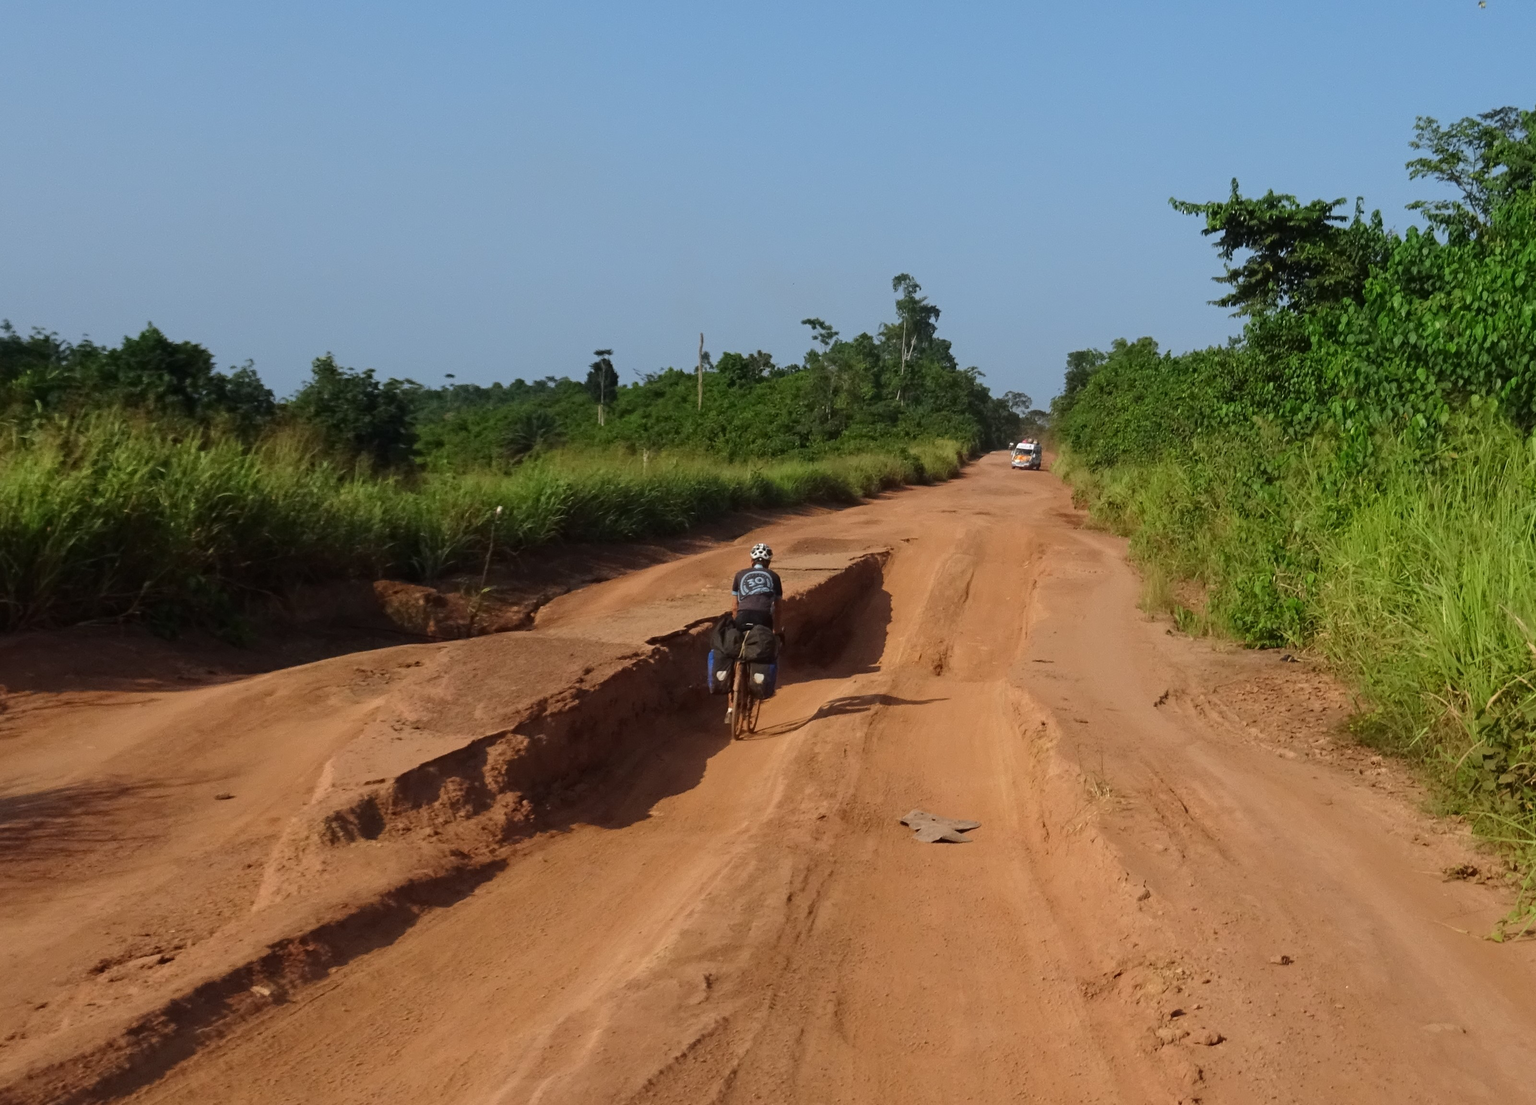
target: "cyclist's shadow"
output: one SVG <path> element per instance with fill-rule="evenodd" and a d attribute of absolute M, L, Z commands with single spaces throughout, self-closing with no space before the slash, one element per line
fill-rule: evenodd
<path fill-rule="evenodd" d="M 910 700 L 887 694 L 867 694 L 838 697 L 827 701 L 811 714 L 803 718 L 758 729 L 742 738 L 746 740 L 785 735 L 796 731 L 814 721 L 830 717 L 863 713 L 876 707 L 917 706 L 946 701 L 946 697 L 917 700 Z"/>

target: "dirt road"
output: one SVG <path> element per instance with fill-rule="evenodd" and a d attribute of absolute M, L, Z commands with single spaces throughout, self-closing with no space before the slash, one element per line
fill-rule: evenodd
<path fill-rule="evenodd" d="M 418 915 L 278 1002 L 174 1056 L 132 1099 L 148 1103 L 437 1103 L 960 1102 L 1519 1102 L 1536 1096 L 1536 950 L 1478 939 L 1509 904 L 1497 887 L 1443 877 L 1456 864 L 1488 865 L 1457 832 L 1418 813 L 1413 787 L 1342 735 L 1348 697 L 1309 665 L 1184 639 L 1137 610 L 1138 582 L 1117 539 L 1086 530 L 1058 481 L 986 457 L 955 483 L 774 524 L 742 541 L 769 540 L 786 560 L 884 547 L 883 582 L 849 616 L 853 638 L 813 669 L 794 659 L 753 740 L 728 743 L 716 701 L 635 719 L 644 751 L 604 770 L 557 827 L 510 845 L 471 891 Z M 517 647 L 546 654 L 526 678 L 566 678 L 555 649 L 658 599 L 682 601 L 731 565 L 740 550 L 724 550 L 601 583 L 552 603 Z M 965 845 L 919 844 L 897 820 L 911 808 L 982 822 Z M 263 676 L 265 701 L 314 712 L 325 668 Z M 509 648 L 482 640 L 437 648 L 444 673 L 469 649 Z"/>

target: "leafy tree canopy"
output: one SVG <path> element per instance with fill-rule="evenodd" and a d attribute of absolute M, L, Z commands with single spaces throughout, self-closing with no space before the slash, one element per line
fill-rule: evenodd
<path fill-rule="evenodd" d="M 593 400 L 599 403 L 606 403 L 611 401 L 619 386 L 619 378 L 612 361 L 613 349 L 599 349 L 593 354 L 598 358 L 590 366 L 585 382 L 586 389 Z"/>
<path fill-rule="evenodd" d="M 319 429 L 332 449 L 367 458 L 382 467 L 408 461 L 415 443 L 412 415 L 413 393 L 421 387 L 413 381 L 396 379 L 378 380 L 373 369 L 359 371 L 339 366 L 330 352 L 313 361 L 311 378 L 289 403 L 290 411 Z"/>
<path fill-rule="evenodd" d="M 1017 391 L 1008 391 L 1003 394 L 1002 401 L 1010 410 L 1021 416 L 1026 415 L 1033 407 L 1033 400 L 1028 394 Z"/>
<path fill-rule="evenodd" d="M 101 347 L 87 340 L 74 345 L 40 329 L 23 338 L 8 321 L 0 323 L 0 408 L 15 417 L 22 412 L 69 412 L 112 405 L 189 418 L 233 423 L 239 429 L 252 431 L 275 413 L 276 401 L 249 363 L 228 374 L 217 372 L 211 352 L 194 342 L 173 342 L 152 323 L 136 336 L 125 337 L 119 347 Z"/>
<path fill-rule="evenodd" d="M 1422 200 L 1409 204 L 1409 209 L 1421 211 L 1429 224 L 1454 238 L 1476 236 L 1488 231 L 1495 210 L 1522 192 L 1529 192 L 1536 183 L 1536 112 L 1506 106 L 1442 127 L 1434 117 L 1419 116 L 1410 146 L 1426 155 L 1407 162 L 1410 179 L 1433 178 L 1452 185 L 1462 194 L 1460 200 Z"/>
<path fill-rule="evenodd" d="M 1346 200 L 1314 200 L 1303 205 L 1293 196 L 1269 191 L 1260 198 L 1244 197 L 1234 177 L 1228 200 L 1200 203 L 1170 199 L 1170 204 L 1181 213 L 1205 216 L 1204 236 L 1217 235 L 1217 252 L 1228 263 L 1241 252 L 1248 255 L 1236 266 L 1227 265 L 1224 275 L 1213 278 L 1233 290 L 1212 303 L 1234 309 L 1234 314 L 1251 316 L 1285 310 L 1301 313 L 1318 306 L 1349 300 L 1360 301 L 1371 265 L 1383 263 L 1395 238 L 1385 230 L 1379 210 L 1367 220 L 1363 215 L 1363 201 L 1357 200 L 1353 220 L 1335 212 Z"/>
<path fill-rule="evenodd" d="M 773 358 L 769 353 L 759 350 L 751 354 L 724 352 L 713 367 L 722 380 L 732 387 L 745 388 L 783 372 L 774 363 Z"/>
<path fill-rule="evenodd" d="M 1351 465 L 1369 457 L 1379 441 L 1402 437 L 1431 452 L 1444 429 L 1470 411 L 1493 411 L 1526 432 L 1536 429 L 1536 149 L 1532 148 L 1533 112 L 1502 108 L 1443 127 L 1432 118 L 1419 118 L 1412 147 L 1426 155 L 1408 163 L 1411 177 L 1440 179 L 1460 189 L 1460 199 L 1416 202 L 1431 228 L 1388 235 L 1377 216 L 1343 225 L 1336 200 L 1300 204 L 1291 196 L 1242 197 L 1235 181 L 1228 202 L 1174 206 L 1204 216 L 1224 258 L 1247 255 L 1221 279 L 1234 289 L 1222 302 L 1248 316 L 1242 337 L 1229 345 L 1170 356 L 1143 342 L 1117 342 L 1108 354 L 1070 357 L 1066 386 L 1053 409 L 1062 438 L 1092 464 L 1153 459 L 1213 441 L 1266 441 L 1259 454 L 1275 452 L 1275 442 L 1300 442 L 1320 433 L 1344 444 Z"/>
<path fill-rule="evenodd" d="M 839 335 L 838 331 L 832 328 L 820 318 L 813 317 L 801 320 L 801 324 L 811 328 L 813 339 L 825 349 L 830 347 Z"/>
<path fill-rule="evenodd" d="M 1071 352 L 1067 355 L 1063 389 L 1051 403 L 1051 414 L 1053 419 L 1063 419 L 1094 374 L 1108 360 L 1108 355 L 1098 349 L 1086 349 Z"/>

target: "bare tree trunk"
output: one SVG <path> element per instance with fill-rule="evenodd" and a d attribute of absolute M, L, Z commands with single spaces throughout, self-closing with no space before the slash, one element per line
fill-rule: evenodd
<path fill-rule="evenodd" d="M 704 335 L 701 331 L 699 338 L 699 352 L 697 370 L 697 410 L 702 411 L 704 358 Z"/>

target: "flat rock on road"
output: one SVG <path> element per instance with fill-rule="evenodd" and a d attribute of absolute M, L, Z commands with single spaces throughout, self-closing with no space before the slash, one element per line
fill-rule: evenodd
<path fill-rule="evenodd" d="M 1117 538 L 1084 529 L 1064 487 L 1048 473 L 1013 472 L 994 454 L 948 485 L 898 492 L 847 510 L 799 516 L 748 535 L 792 556 L 887 545 L 884 590 L 867 603 L 842 658 L 817 671 L 787 669 L 753 739 L 729 743 L 715 702 L 659 724 L 653 755 L 609 778 L 576 826 L 516 844 L 505 869 L 472 892 L 201 1049 L 133 1097 L 153 1103 L 536 1103 L 1305 1102 L 1516 1102 L 1536 1096 L 1536 980 L 1532 946 L 1480 940 L 1508 903 L 1494 887 L 1442 878 L 1444 867 L 1476 857 L 1458 834 L 1423 817 L 1401 775 L 1346 747 L 1347 697 L 1311 666 L 1180 637 L 1138 610 L 1139 583 Z M 567 595 L 539 621 L 548 633 L 584 608 L 617 610 L 688 575 L 681 560 Z M 913 808 L 981 823 L 964 846 L 919 843 L 898 820 Z"/>

